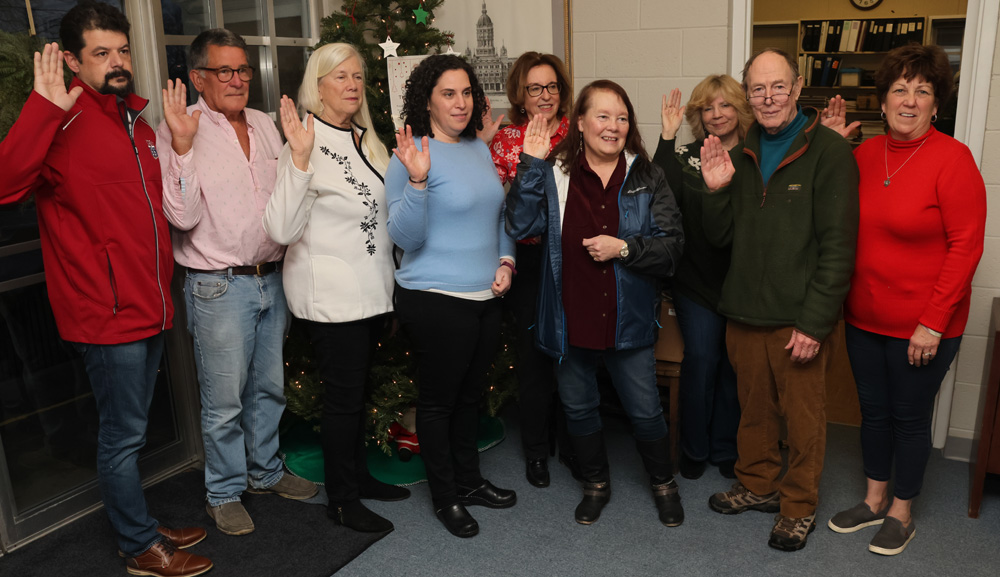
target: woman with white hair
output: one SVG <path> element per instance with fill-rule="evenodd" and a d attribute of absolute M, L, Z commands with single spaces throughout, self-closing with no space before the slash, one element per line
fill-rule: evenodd
<path fill-rule="evenodd" d="M 406 499 L 410 491 L 374 480 L 366 466 L 363 413 L 366 384 L 376 346 L 392 308 L 393 271 L 392 244 L 386 229 L 384 173 L 390 156 L 375 134 L 365 97 L 365 72 L 360 54 L 350 44 L 334 43 L 319 47 L 309 58 L 299 93 L 299 104 L 308 114 L 301 122 L 291 98 L 281 97 L 281 121 L 287 142 L 279 158 L 277 184 L 262 221 L 265 229 L 276 242 L 288 245 L 284 268 L 284 287 L 290 310 L 306 327 L 314 347 L 324 388 L 321 427 L 326 491 L 329 499 L 328 515 L 337 523 L 361 532 L 391 532 L 393 524 L 365 507 L 359 499 L 366 498 L 388 501 Z"/>

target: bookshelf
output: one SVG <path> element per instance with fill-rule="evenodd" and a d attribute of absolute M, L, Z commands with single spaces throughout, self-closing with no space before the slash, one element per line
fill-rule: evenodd
<path fill-rule="evenodd" d="M 858 141 L 883 133 L 884 126 L 880 119 L 880 108 L 874 84 L 874 75 L 889 50 L 913 42 L 923 43 L 940 42 L 950 35 L 960 34 L 964 26 L 964 18 L 960 16 L 913 16 L 902 18 L 809 19 L 796 21 L 757 22 L 754 26 L 753 50 L 769 46 L 780 47 L 796 57 L 805 84 L 799 100 L 800 105 L 823 109 L 831 97 L 840 94 L 847 101 L 847 122 L 862 121 L 862 131 Z M 958 60 L 961 55 L 949 52 L 949 56 Z"/>

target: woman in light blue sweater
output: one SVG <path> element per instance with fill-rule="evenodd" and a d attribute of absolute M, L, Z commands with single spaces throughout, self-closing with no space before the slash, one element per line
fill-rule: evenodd
<path fill-rule="evenodd" d="M 502 509 L 516 504 L 515 492 L 494 487 L 480 474 L 476 438 L 479 402 L 486 382 L 486 375 L 499 343 L 501 308 L 498 298 L 509 289 L 514 271 L 514 241 L 504 232 L 503 211 L 504 194 L 486 144 L 476 138 L 487 102 L 471 66 L 457 56 L 433 55 L 416 67 L 407 82 L 403 115 L 408 125 L 396 135 L 397 146 L 386 175 L 386 193 L 389 211 L 388 230 L 391 238 L 404 252 L 396 275 L 395 304 L 399 319 L 418 356 L 419 391 L 416 423 L 436 515 L 451 533 L 462 538 L 478 534 L 478 524 L 465 508 L 473 504 Z"/>

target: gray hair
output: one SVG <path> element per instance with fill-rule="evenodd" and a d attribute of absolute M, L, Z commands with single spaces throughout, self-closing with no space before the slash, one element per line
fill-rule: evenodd
<path fill-rule="evenodd" d="M 247 50 L 247 46 L 243 38 L 239 35 L 225 29 L 219 28 L 202 31 L 195 39 L 190 46 L 189 57 L 190 64 L 192 69 L 196 69 L 206 67 L 208 63 L 208 46 L 228 47 L 226 46 L 241 48 L 246 54 Z"/>

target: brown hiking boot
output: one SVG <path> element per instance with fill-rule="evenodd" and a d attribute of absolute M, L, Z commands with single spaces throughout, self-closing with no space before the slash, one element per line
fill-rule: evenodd
<path fill-rule="evenodd" d="M 738 514 L 748 510 L 755 510 L 770 513 L 778 512 L 780 507 L 779 496 L 777 491 L 767 495 L 758 495 L 752 492 L 741 483 L 737 481 L 729 491 L 715 494 L 709 499 L 709 505 L 714 511 L 724 514 Z"/>

